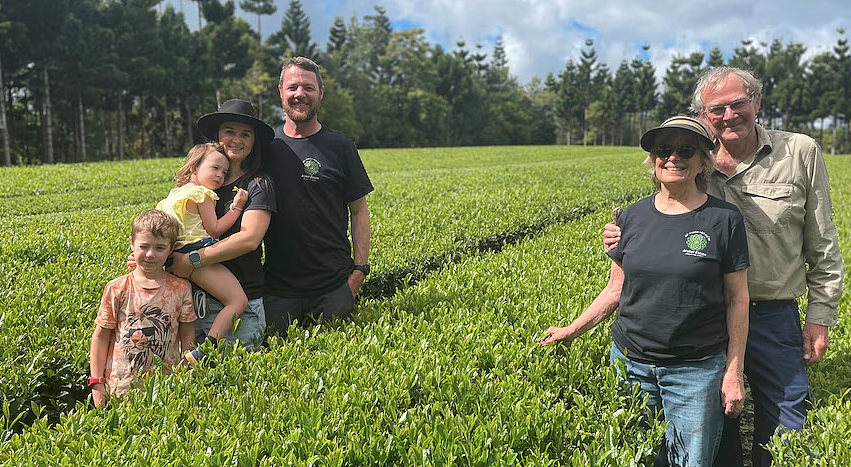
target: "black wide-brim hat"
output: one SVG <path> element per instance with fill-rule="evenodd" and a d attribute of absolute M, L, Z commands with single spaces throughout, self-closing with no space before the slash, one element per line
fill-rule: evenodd
<path fill-rule="evenodd" d="M 203 136 L 212 141 L 218 141 L 218 132 L 221 124 L 227 122 L 236 122 L 250 125 L 255 129 L 255 141 L 264 145 L 270 143 L 274 138 L 274 130 L 268 125 L 258 118 L 253 106 L 247 101 L 239 99 L 230 99 L 221 104 L 217 111 L 200 117 L 197 121 L 197 127 L 199 131 Z"/>
<path fill-rule="evenodd" d="M 676 116 L 670 118 L 661 124 L 659 127 L 648 130 L 641 138 L 640 143 L 641 148 L 648 152 L 652 151 L 657 137 L 664 130 L 673 128 L 686 130 L 696 134 L 700 137 L 701 141 L 705 144 L 707 149 L 711 150 L 715 148 L 714 138 L 707 127 L 703 123 L 696 119 L 685 116 Z"/>

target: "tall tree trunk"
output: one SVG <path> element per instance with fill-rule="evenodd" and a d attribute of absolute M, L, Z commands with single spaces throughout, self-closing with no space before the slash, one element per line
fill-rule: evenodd
<path fill-rule="evenodd" d="M 85 119 L 83 103 L 82 96 L 82 91 L 78 91 L 78 104 L 79 126 L 79 138 L 80 142 L 81 158 L 83 162 L 87 160 L 86 133 L 85 132 Z"/>
<path fill-rule="evenodd" d="M 184 101 L 185 110 L 186 114 L 187 138 L 187 142 L 188 148 L 191 148 L 194 144 L 193 124 L 191 111 L 190 107 L 189 98 L 187 97 Z"/>
<path fill-rule="evenodd" d="M 145 111 L 145 98 L 141 97 L 139 100 L 139 121 L 137 126 L 140 142 L 140 157 L 143 159 L 147 159 L 148 157 L 146 149 L 146 138 L 145 140 L 146 133 L 145 128 L 146 124 Z"/>
<path fill-rule="evenodd" d="M 118 94 L 118 160 L 124 160 L 125 153 L 124 130 L 124 122 L 123 99 L 123 91 L 119 91 Z"/>
<path fill-rule="evenodd" d="M 164 157 L 175 157 L 174 146 L 174 140 L 173 129 L 171 119 L 171 114 L 168 108 L 169 99 L 165 98 L 163 104 L 163 114 L 166 140 L 165 143 L 165 150 Z"/>
<path fill-rule="evenodd" d="M 46 63 L 42 73 L 44 89 L 43 118 L 42 122 L 45 141 L 45 163 L 54 164 L 53 130 L 52 123 L 52 107 L 50 93 L 49 75 Z"/>
<path fill-rule="evenodd" d="M 2 65 L 2 60 L 0 60 L 0 129 L 2 129 L 3 136 L 4 162 L 6 167 L 11 167 L 11 156 L 9 138 L 9 133 L 7 125 L 6 106 L 6 92 L 3 80 Z"/>

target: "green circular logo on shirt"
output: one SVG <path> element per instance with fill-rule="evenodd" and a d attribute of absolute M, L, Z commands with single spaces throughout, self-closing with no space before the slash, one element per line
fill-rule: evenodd
<path fill-rule="evenodd" d="M 686 244 L 689 249 L 696 251 L 700 251 L 705 249 L 707 245 L 707 241 L 706 236 L 695 233 L 687 236 L 686 240 Z"/>
<path fill-rule="evenodd" d="M 303 162 L 305 173 L 310 176 L 315 176 L 320 172 L 321 165 L 316 159 L 310 158 L 306 158 Z"/>

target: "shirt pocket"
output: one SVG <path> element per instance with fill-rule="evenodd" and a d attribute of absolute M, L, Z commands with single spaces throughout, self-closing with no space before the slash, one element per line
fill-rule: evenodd
<path fill-rule="evenodd" d="M 741 208 L 747 230 L 756 233 L 777 233 L 783 231 L 787 228 L 792 205 L 792 195 L 795 188 L 790 184 L 753 184 L 742 186 Z"/>

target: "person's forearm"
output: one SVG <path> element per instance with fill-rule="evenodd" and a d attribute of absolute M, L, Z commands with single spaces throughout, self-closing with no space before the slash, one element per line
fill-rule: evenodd
<path fill-rule="evenodd" d="M 746 299 L 742 304 L 735 301 L 728 307 L 727 318 L 727 325 L 729 338 L 727 352 L 727 365 L 728 371 L 734 371 L 738 374 L 742 374 L 743 370 L 746 345 L 749 325 L 748 320 L 749 313 L 748 302 Z"/>
<path fill-rule="evenodd" d="M 111 338 L 112 330 L 97 326 L 93 333 L 90 348 L 90 376 L 96 377 L 100 377 L 104 376 L 108 349 Z"/>
<path fill-rule="evenodd" d="M 607 285 L 583 313 L 568 326 L 568 333 L 571 339 L 578 337 L 607 319 L 617 308 L 619 304 L 620 294 L 620 290 L 614 290 Z"/>
<path fill-rule="evenodd" d="M 735 372 L 738 376 L 743 373 L 744 359 L 749 326 L 749 296 L 747 286 L 747 271 L 743 270 L 724 275 L 725 302 L 727 313 L 728 344 L 727 353 L 727 370 Z"/>
<path fill-rule="evenodd" d="M 216 220 L 216 224 L 209 229 L 205 228 L 208 234 L 213 238 L 220 238 L 236 221 L 241 213 L 241 208 L 239 209 L 232 209 Z"/>
<path fill-rule="evenodd" d="M 180 322 L 178 328 L 179 332 L 180 344 L 180 350 L 181 354 L 192 349 L 191 345 L 195 339 L 195 322 Z"/>
<path fill-rule="evenodd" d="M 365 199 L 361 199 L 356 209 L 351 209 L 351 228 L 353 244 L 353 258 L 355 264 L 368 264 L 371 233 L 369 211 Z"/>
<path fill-rule="evenodd" d="M 252 210 L 244 213 L 240 231 L 221 240 L 210 246 L 200 249 L 201 259 L 201 264 L 206 265 L 219 263 L 237 258 L 258 248 L 265 234 L 271 219 L 270 211 Z"/>

